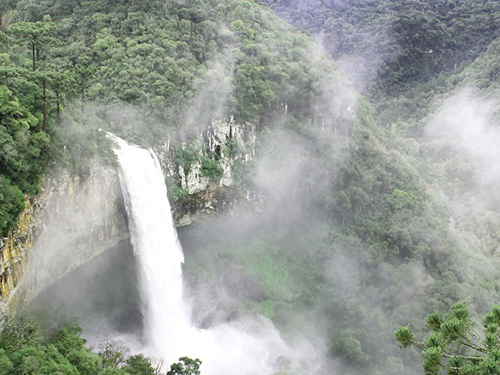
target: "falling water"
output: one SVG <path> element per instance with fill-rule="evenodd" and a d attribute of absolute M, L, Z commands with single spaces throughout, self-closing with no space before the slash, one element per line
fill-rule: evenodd
<path fill-rule="evenodd" d="M 110 134 L 109 136 L 119 146 L 116 151 L 121 169 L 121 179 L 133 247 L 140 269 L 140 286 L 145 324 L 145 334 L 146 347 L 142 349 L 149 355 L 163 358 L 166 364 L 177 361 L 180 356 L 199 357 L 203 363 L 201 369 L 203 375 L 255 374 L 264 375 L 276 372 L 276 365 L 287 352 L 287 347 L 270 321 L 263 318 L 248 318 L 214 327 L 209 330 L 201 330 L 193 326 L 190 320 L 190 310 L 183 298 L 182 268 L 183 254 L 172 219 L 164 178 L 157 158 L 152 150 L 146 150 L 130 144 Z"/>
<path fill-rule="evenodd" d="M 175 353 L 175 348 L 179 346 L 179 337 L 183 337 L 190 329 L 187 309 L 182 296 L 183 289 L 181 264 L 183 260 L 183 255 L 173 223 L 164 178 L 157 158 L 152 150 L 146 150 L 130 144 L 114 136 L 115 141 L 120 147 L 116 150 L 121 168 L 120 178 L 125 200 L 132 242 L 140 271 L 141 294 L 143 301 L 143 311 L 145 327 L 145 338 L 154 353 Z M 176 360 L 175 354 L 166 356 L 168 360 Z"/>

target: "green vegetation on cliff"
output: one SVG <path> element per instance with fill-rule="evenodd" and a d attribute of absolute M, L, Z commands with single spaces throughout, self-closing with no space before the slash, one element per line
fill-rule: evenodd
<path fill-rule="evenodd" d="M 393 327 L 411 321 L 418 336 L 424 328 L 422 317 L 431 311 L 449 309 L 456 301 L 468 299 L 472 314 L 484 314 L 500 291 L 497 255 L 500 222 L 496 192 L 497 172 L 486 163 L 495 158 L 475 152 L 482 147 L 493 153 L 495 148 L 474 133 L 448 128 L 448 123 L 465 123 L 465 130 L 475 129 L 479 117 L 489 139 L 498 139 L 491 125 L 498 123 L 498 104 L 489 102 L 498 88 L 499 7 L 495 1 L 346 1 L 340 2 L 270 1 L 270 8 L 248 1 L 231 0 L 219 1 L 111 1 L 20 0 L 3 3 L 0 60 L 0 200 L 0 230 L 4 235 L 11 228 L 22 205 L 22 195 L 36 192 L 47 163 L 56 159 L 76 169 L 103 141 L 96 129 L 101 127 L 144 146 L 170 147 L 174 166 L 186 176 L 199 161 L 202 175 L 216 184 L 222 177 L 220 158 L 237 156 L 239 144 L 228 138 L 219 154 L 195 145 L 214 120 L 233 120 L 240 125 L 253 124 L 258 134 L 252 162 L 239 161 L 234 170 L 238 187 L 255 195 L 261 212 L 213 221 L 184 229 L 180 235 L 186 250 L 185 278 L 195 302 L 194 317 L 199 325 L 210 325 L 250 311 L 266 315 L 288 335 L 301 328 L 327 350 L 335 371 L 347 374 L 418 374 L 418 357 L 413 351 L 404 356 L 393 342 Z M 368 100 L 358 97 L 342 73 L 310 36 L 278 19 L 271 8 L 312 34 L 321 34 L 327 48 L 342 66 L 359 66 L 357 78 L 376 82 Z M 185 200 L 189 195 L 176 178 L 174 196 Z M 478 89 L 471 94 L 461 94 L 460 88 L 467 84 Z"/>
<path fill-rule="evenodd" d="M 6 102 L 4 121 L 4 158 L 1 171 L 7 183 L 27 194 L 36 192 L 47 163 L 54 160 L 79 172 L 84 171 L 87 161 L 104 142 L 97 139 L 96 128 L 104 128 L 139 144 L 156 145 L 169 134 L 176 137 L 181 142 L 188 142 L 215 119 L 233 118 L 240 123 L 251 122 L 262 128 L 282 119 L 281 114 L 286 111 L 287 123 L 298 123 L 319 116 L 328 117 L 328 110 L 313 106 L 314 98 L 331 94 L 329 75 L 334 68 L 325 68 L 329 63 L 315 51 L 310 38 L 282 22 L 269 11 L 252 2 L 240 1 L 211 2 L 207 1 L 176 2 L 150 1 L 118 3 L 111 1 L 96 1 L 83 3 L 18 1 L 3 5 L 2 14 L 2 52 L 0 77 L 3 89 L 2 102 Z M 12 203 L 1 225 L 3 236 L 11 229 L 20 206 Z M 205 154 L 203 172 L 216 181 L 221 173 Z M 5 202 L 12 201 L 14 195 L 6 191 Z M 22 129 L 14 123 L 24 121 Z M 73 103 L 80 100 L 81 108 Z"/>
<path fill-rule="evenodd" d="M 41 98 L 45 92 L 41 86 L 46 84 L 42 73 L 23 67 L 19 61 L 23 55 L 15 53 L 14 41 L 1 34 L 3 43 L 0 47 L 0 176 L 1 180 L 0 193 L 0 236 L 4 237 L 14 226 L 20 213 L 24 206 L 24 199 L 23 194 L 35 194 L 38 190 L 46 165 L 52 158 L 46 108 L 44 103 L 45 97 Z"/>
<path fill-rule="evenodd" d="M 116 104 L 118 109 L 104 117 L 114 122 L 114 129 L 139 141 L 154 144 L 156 135 L 165 135 L 165 126 L 205 128 L 212 120 L 232 116 L 239 122 L 261 123 L 269 120 L 276 111 L 286 106 L 290 114 L 306 118 L 311 116 L 310 100 L 326 89 L 315 76 L 318 72 L 311 65 L 310 38 L 287 25 L 261 6 L 245 1 L 191 1 L 183 3 L 151 0 L 118 4 L 112 1 L 95 1 L 63 7 L 60 1 L 35 3 L 20 1 L 9 20 L 14 28 L 19 18 L 38 23 L 48 16 L 58 25 L 58 39 L 63 42 L 51 49 L 49 60 L 73 71 L 81 100 L 109 105 Z M 138 112 L 134 115 L 133 110 L 118 113 L 123 103 L 132 104 Z M 140 124 L 132 125 L 131 121 L 146 117 Z"/>

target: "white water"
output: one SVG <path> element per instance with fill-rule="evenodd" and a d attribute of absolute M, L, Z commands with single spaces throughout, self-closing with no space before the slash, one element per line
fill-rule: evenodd
<path fill-rule="evenodd" d="M 133 247 L 140 269 L 140 288 L 142 296 L 146 347 L 141 349 L 149 355 L 162 358 L 168 366 L 182 356 L 202 359 L 201 371 L 202 375 L 270 374 L 276 371 L 275 367 L 279 358 L 287 355 L 288 349 L 270 321 L 263 318 L 250 318 L 217 326 L 208 330 L 199 330 L 191 324 L 189 308 L 183 297 L 182 267 L 183 254 L 172 219 L 165 183 L 156 155 L 152 152 L 129 144 L 113 135 L 109 135 L 119 147 L 116 151 L 121 169 L 122 188 L 126 204 Z"/>

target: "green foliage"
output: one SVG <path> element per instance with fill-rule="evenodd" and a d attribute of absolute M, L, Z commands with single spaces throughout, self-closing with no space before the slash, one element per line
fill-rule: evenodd
<path fill-rule="evenodd" d="M 195 161 L 202 161 L 202 174 L 214 181 L 220 180 L 223 171 L 212 156 L 202 158 L 190 143 L 190 133 L 196 134 L 213 120 L 234 117 L 238 123 L 251 122 L 261 127 L 273 125 L 275 114 L 285 111 L 290 123 L 309 117 L 319 118 L 329 109 L 313 105 L 317 97 L 331 97 L 330 73 L 334 71 L 333 65 L 320 53 L 310 53 L 312 39 L 281 21 L 268 10 L 252 2 L 230 1 L 214 8 L 210 2 L 195 1 L 181 4 L 169 2 L 167 6 L 154 1 L 129 3 L 118 6 L 112 1 L 70 4 L 63 0 L 49 2 L 30 4 L 21 0 L 13 17 L 12 32 L 24 46 L 28 36 L 35 45 L 35 68 L 40 75 L 36 82 L 26 80 L 18 91 L 28 84 L 37 86 L 31 88 L 31 107 L 45 130 L 48 115 L 55 112 L 60 116 L 81 117 L 88 124 L 85 113 L 80 116 L 75 106 L 69 106 L 64 114 L 67 99 L 79 97 L 86 113 L 92 105 L 83 103 L 96 102 L 105 109 L 93 112 L 111 126 L 102 126 L 134 142 L 151 145 L 158 143 L 169 133 L 183 147 L 177 147 L 175 163 L 182 168 L 186 177 Z M 58 154 L 81 174 L 82 155 L 94 153 L 96 141 L 85 142 L 92 137 L 90 129 L 80 142 L 67 142 L 74 136 L 73 125 L 55 130 L 52 139 Z M 242 162 L 235 169 L 238 186 L 251 186 L 251 174 Z M 222 151 L 231 158 L 239 153 L 235 140 L 229 140 Z M 28 56 L 32 57 L 31 50 L 19 50 L 19 65 L 28 70 Z M 135 108 L 125 107 L 119 103 L 129 103 Z M 69 127 L 71 134 L 64 134 Z"/>
<path fill-rule="evenodd" d="M 498 43 L 492 43 L 487 53 L 460 76 L 448 77 L 443 72 L 459 71 L 462 65 L 485 50 L 488 43 L 498 35 L 498 5 L 493 2 L 419 1 L 272 1 L 272 8 L 288 14 L 296 25 L 323 36 L 326 47 L 337 57 L 348 57 L 361 52 L 364 61 L 354 63 L 362 81 L 373 78 L 373 69 L 381 68 L 377 88 L 373 94 L 380 113 L 376 113 L 365 101 L 349 98 L 353 94 L 335 69 L 304 32 L 290 27 L 253 1 L 80 1 L 56 0 L 52 1 L 19 1 L 16 12 L 9 13 L 10 36 L 0 33 L 0 231 L 5 235 L 22 207 L 22 193 L 36 193 L 45 165 L 54 160 L 85 177 L 91 156 L 110 146 L 97 128 L 109 129 L 137 143 L 151 145 L 163 143 L 168 132 L 176 164 L 187 177 L 194 163 L 202 162 L 202 175 L 219 182 L 223 172 L 216 155 L 206 155 L 192 142 L 212 120 L 234 116 L 237 123 L 253 122 L 259 133 L 256 157 L 250 164 L 237 159 L 232 166 L 236 185 L 243 189 L 259 189 L 267 202 L 278 202 L 259 217 L 268 231 L 263 234 L 250 225 L 239 232 L 251 233 L 244 241 L 225 239 L 213 245 L 205 242 L 187 255 L 186 269 L 192 283 L 229 283 L 227 308 L 236 310 L 246 303 L 273 318 L 277 325 L 285 325 L 291 315 L 317 322 L 329 341 L 330 353 L 344 365 L 355 364 L 358 373 L 410 373 L 411 359 L 403 362 L 392 348 L 382 343 L 391 341 L 392 324 L 406 314 L 414 317 L 433 308 L 446 308 L 473 289 L 475 305 L 497 296 L 498 284 L 494 275 L 476 275 L 465 266 L 471 257 L 453 249 L 460 236 L 447 228 L 450 213 L 439 201 L 439 194 L 423 182 L 423 166 L 414 160 L 424 153 L 416 139 L 401 141 L 394 129 L 399 126 L 418 139 L 420 119 L 431 111 L 435 94 L 444 94 L 460 80 L 494 89 L 498 76 Z M 152 373 L 147 358 L 127 358 L 123 351 L 102 348 L 100 357 L 85 350 L 77 332 L 67 332 L 50 344 L 67 359 L 56 362 L 86 374 Z M 459 308 L 451 319 L 436 315 L 426 322 L 437 334 L 425 341 L 428 370 L 435 371 L 445 354 L 440 348 L 451 338 L 460 336 L 469 323 Z M 26 374 L 47 365 L 37 358 L 58 353 L 38 350 L 43 341 L 23 347 L 25 359 L 6 348 L 0 354 L 0 369 L 24 367 Z M 477 231 L 474 252 L 496 252 L 496 231 Z M 473 185 L 471 164 L 453 165 L 453 173 Z M 240 144 L 228 139 L 221 151 L 225 158 L 238 157 Z M 189 195 L 176 178 L 168 189 L 175 199 L 185 200 Z M 485 337 L 485 345 L 495 347 L 496 333 L 492 324 Z M 408 327 L 398 335 L 406 346 L 415 339 Z M 474 373 L 474 364 L 464 363 L 464 373 Z M 14 5 L 1 3 L 0 13 Z M 79 97 L 85 108 L 71 101 Z M 499 227 L 493 218 L 488 225 Z M 177 370 L 186 370 L 182 361 Z"/>
<path fill-rule="evenodd" d="M 83 332 L 80 327 L 72 326 L 61 329 L 57 334 L 53 344 L 60 354 L 67 358 L 72 365 L 78 369 L 79 373 L 83 375 L 97 374 L 102 367 L 103 361 L 101 357 L 90 352 L 85 346 L 85 340 L 79 336 Z"/>
<path fill-rule="evenodd" d="M 4 328 L 0 335 L 0 341 L 1 347 L 7 351 L 17 350 L 26 345 L 36 345 L 42 343 L 46 338 L 46 334 L 38 322 L 34 320 L 21 317 L 17 318 L 11 318 L 6 321 Z"/>
<path fill-rule="evenodd" d="M 283 252 L 280 248 L 274 247 L 268 247 L 258 251 L 250 251 L 244 254 L 244 258 L 245 269 L 248 274 L 254 277 L 258 282 L 265 298 L 269 300 L 282 300 L 287 301 L 292 299 L 293 295 L 291 288 L 291 279 L 286 264 L 283 260 Z"/>
<path fill-rule="evenodd" d="M 2 179 L 2 189 L 0 195 L 3 202 L 1 212 L 2 220 L 0 236 L 5 236 L 16 223 L 15 217 L 19 215 L 23 205 L 13 203 L 13 189 L 18 189 L 25 194 L 37 194 L 47 165 L 54 160 L 57 146 L 53 142 L 57 135 L 50 119 L 61 113 L 61 106 L 65 101 L 67 93 L 71 92 L 71 79 L 68 73 L 64 71 L 64 64 L 55 63 L 53 59 L 48 58 L 58 42 L 56 36 L 58 29 L 57 25 L 51 21 L 41 22 L 18 21 L 11 24 L 8 29 L 8 34 L 14 37 L 10 38 L 2 33 L 2 37 L 5 41 L 0 48 L 0 171 Z M 27 43 L 30 48 L 23 48 Z"/>
<path fill-rule="evenodd" d="M 65 44 L 52 47 L 46 60 L 58 62 L 74 74 L 82 100 L 92 100 L 105 104 L 124 102 L 141 107 L 155 119 L 148 124 L 149 132 L 140 135 L 144 143 L 153 144 L 166 133 L 165 124 L 179 128 L 192 117 L 192 111 L 204 111 L 196 119 L 202 128 L 212 120 L 234 116 L 238 122 L 250 121 L 256 124 L 266 121 L 277 111 L 287 105 L 289 115 L 304 116 L 311 112 L 311 99 L 326 89 L 327 83 L 318 78 L 317 68 L 307 68 L 312 64 L 317 64 L 318 60 L 306 52 L 311 39 L 300 32 L 296 32 L 266 9 L 252 2 L 228 1 L 223 5 L 215 7 L 209 2 L 196 1 L 185 3 L 135 2 L 118 6 L 112 1 L 67 5 L 64 0 L 58 0 L 51 3 L 29 4 L 20 1 L 16 14 L 29 14 L 29 29 L 44 25 L 44 30 L 53 23 L 42 21 L 43 15 L 50 14 Z M 198 91 L 202 91 L 204 104 L 201 110 L 192 96 Z M 204 87 L 206 80 L 202 76 L 218 81 L 211 87 Z M 220 100 L 211 100 L 220 96 L 219 82 L 226 88 Z M 24 29 L 24 23 L 19 23 L 18 29 Z M 115 131 L 121 135 L 119 126 Z"/>
<path fill-rule="evenodd" d="M 470 318 L 468 309 L 464 303 L 457 303 L 451 307 L 449 313 L 444 316 L 440 313 L 436 312 L 427 316 L 427 326 L 433 331 L 424 342 L 415 341 L 415 336 L 408 326 L 399 328 L 395 333 L 396 339 L 403 348 L 414 346 L 421 350 L 425 374 L 436 374 L 445 373 L 450 375 L 495 374 L 500 371 L 499 342 L 500 306 L 495 306 L 482 319 L 483 335 L 478 334 L 474 321 Z"/>
<path fill-rule="evenodd" d="M 371 120 L 366 127 L 360 128 L 358 133 L 354 135 L 355 141 L 351 149 L 351 156 L 342 166 L 336 185 L 336 199 L 333 209 L 348 225 L 348 230 L 373 246 L 373 253 L 378 262 L 385 259 L 420 257 L 416 249 L 431 247 L 441 240 L 440 230 L 446 230 L 434 225 L 436 208 L 429 204 L 429 197 L 420 185 L 418 173 L 403 162 L 395 151 L 387 151 L 383 145 L 384 136 L 373 131 Z M 422 230 L 428 233 L 427 238 L 421 236 Z"/>
<path fill-rule="evenodd" d="M 150 360 L 142 355 L 139 354 L 131 356 L 127 359 L 125 368 L 127 372 L 131 375 L 156 375 L 156 371 L 153 367 Z"/>
<path fill-rule="evenodd" d="M 173 201 L 182 201 L 188 198 L 189 197 L 189 193 L 188 190 L 181 188 L 183 187 L 179 187 L 175 186 L 172 195 Z"/>
<path fill-rule="evenodd" d="M 127 349 L 121 343 L 108 339 L 101 346 L 101 350 L 97 355 L 85 346 L 85 340 L 80 336 L 82 329 L 77 326 L 69 326 L 55 331 L 49 329 L 39 322 L 25 318 L 11 318 L 7 322 L 3 330 L 0 334 L 0 370 L 2 374 L 23 375 L 52 375 L 56 374 L 73 375 L 153 375 L 157 373 L 149 359 L 139 354 L 126 358 Z"/>
<path fill-rule="evenodd" d="M 83 178 L 87 177 L 92 165 L 98 161 L 112 164 L 116 163 L 116 157 L 112 150 L 113 141 L 106 137 L 106 132 L 99 129 L 106 129 L 109 125 L 104 122 L 95 112 L 95 108 L 87 108 L 83 113 L 78 105 L 68 105 L 68 111 L 61 115 L 60 120 L 60 124 L 54 131 L 54 140 L 52 144 L 54 149 L 55 157 L 58 161 L 51 172 L 56 174 L 63 170 L 69 171 Z"/>
<path fill-rule="evenodd" d="M 303 0 L 286 1 L 282 0 L 267 0 L 272 9 L 296 26 L 307 30 L 314 35 L 321 34 L 324 43 L 335 59 L 349 58 L 356 69 L 347 66 L 351 76 L 360 87 L 375 81 L 374 92 L 391 97 L 414 88 L 417 82 L 424 82 L 444 71 L 451 72 L 468 63 L 481 54 L 491 42 L 500 36 L 500 29 L 497 21 L 500 14 L 500 5 L 496 2 L 477 0 L 458 2 L 452 0 L 418 1 L 385 0 L 368 2 L 363 0 L 356 0 L 332 2 L 314 2 Z"/>
<path fill-rule="evenodd" d="M 0 85 L 0 172 L 0 199 L 2 203 L 0 211 L 0 236 L 5 236 L 10 229 L 16 224 L 18 215 L 24 207 L 24 199 L 21 193 L 36 193 L 46 164 L 50 157 L 48 153 L 50 140 L 46 133 L 36 127 L 37 121 L 5 85 Z"/>
<path fill-rule="evenodd" d="M 234 139 L 227 139 L 225 145 L 224 149 L 223 147 L 223 152 L 226 157 L 230 159 L 235 159 L 238 155 L 240 151 L 240 150 L 237 139 L 232 138 Z"/>
<path fill-rule="evenodd" d="M 9 33 L 15 36 L 22 42 L 28 44 L 32 54 L 32 70 L 37 71 L 37 61 L 39 61 L 41 52 L 45 45 L 56 40 L 51 36 L 58 31 L 57 25 L 52 22 L 33 22 L 19 21 L 9 27 Z"/>
<path fill-rule="evenodd" d="M 253 63 L 243 63 L 239 65 L 235 72 L 234 81 L 236 88 L 234 94 L 237 105 L 237 110 L 234 114 L 239 121 L 248 121 L 253 123 L 257 123 L 266 111 L 273 107 L 276 96 L 272 90 L 266 67 L 256 65 Z"/>
<path fill-rule="evenodd" d="M 24 196 L 17 186 L 13 186 L 9 180 L 5 176 L 0 175 L 0 232 L 4 237 L 12 227 L 13 228 L 17 221 L 19 213 L 24 209 Z"/>
<path fill-rule="evenodd" d="M 183 145 L 181 144 L 177 144 L 172 146 L 174 158 L 174 163 L 183 169 L 184 174 L 187 184 L 187 178 L 191 170 L 192 166 L 195 162 L 199 161 L 200 156 L 200 152 L 199 148 L 192 144 Z"/>
<path fill-rule="evenodd" d="M 178 359 L 180 362 L 172 364 L 170 371 L 167 372 L 167 375 L 200 375 L 200 370 L 199 368 L 202 362 L 198 359 L 193 359 L 186 357 L 182 357 Z"/>
<path fill-rule="evenodd" d="M 198 273 L 205 280 L 217 279 L 221 275 L 233 281 L 234 292 L 241 291 L 248 287 L 248 293 L 256 293 L 264 300 L 271 301 L 288 302 L 292 300 L 300 287 L 300 283 L 289 270 L 294 258 L 280 247 L 260 241 L 249 241 L 243 246 L 241 245 L 237 247 L 220 244 L 214 248 L 210 247 L 203 252 L 205 256 L 198 256 L 195 261 L 190 259 L 189 269 L 186 270 L 188 274 Z M 218 259 L 217 263 L 212 259 Z"/>
<path fill-rule="evenodd" d="M 500 60 L 499 56 L 500 44 L 500 38 L 489 45 L 487 50 L 482 57 L 476 60 L 466 69 L 464 71 L 461 77 L 465 82 L 467 84 L 491 92 L 498 88 L 498 84 L 500 75 Z"/>
<path fill-rule="evenodd" d="M 411 331 L 410 327 L 406 326 L 404 327 L 400 327 L 395 333 L 396 340 L 397 340 L 401 347 L 405 349 L 411 346 L 414 341 L 415 337 L 414 333 Z"/>
<path fill-rule="evenodd" d="M 362 347 L 360 342 L 355 338 L 353 330 L 340 330 L 336 335 L 333 340 L 332 344 L 331 349 L 332 354 L 341 358 L 347 363 L 351 365 L 356 365 L 365 364 L 369 361 L 369 357 L 363 352 Z"/>
<path fill-rule="evenodd" d="M 201 161 L 200 175 L 203 177 L 208 177 L 211 182 L 218 182 L 222 178 L 224 171 L 217 160 L 215 159 L 213 155 L 209 155 L 202 158 Z"/>

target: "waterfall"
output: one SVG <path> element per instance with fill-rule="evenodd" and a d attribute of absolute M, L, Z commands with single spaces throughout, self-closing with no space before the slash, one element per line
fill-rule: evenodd
<path fill-rule="evenodd" d="M 263 375 L 275 372 L 275 366 L 285 354 L 286 346 L 271 322 L 263 318 L 247 318 L 213 327 L 208 330 L 198 329 L 192 325 L 190 318 L 190 310 L 183 297 L 182 264 L 183 254 L 173 222 L 164 178 L 157 158 L 152 150 L 146 150 L 130 144 L 111 134 L 107 134 L 118 146 L 116 150 L 120 167 L 120 177 L 127 212 L 132 243 L 140 271 L 140 286 L 145 324 L 144 340 L 146 344 L 144 351 L 149 355 L 162 358 L 168 366 L 182 356 L 201 359 L 203 363 L 201 369 L 203 375 L 257 374 Z"/>
<path fill-rule="evenodd" d="M 179 345 L 179 337 L 185 337 L 191 329 L 188 317 L 188 310 L 183 300 L 183 288 L 181 264 L 184 260 L 182 251 L 173 222 L 164 178 L 157 158 L 152 150 L 147 150 L 131 145 L 118 138 L 113 138 L 119 147 L 116 151 L 120 166 L 120 179 L 125 202 L 131 236 L 131 240 L 140 271 L 140 287 L 143 304 L 143 312 L 145 327 L 145 339 L 153 353 L 162 354 L 170 361 L 178 359 L 176 349 Z"/>

